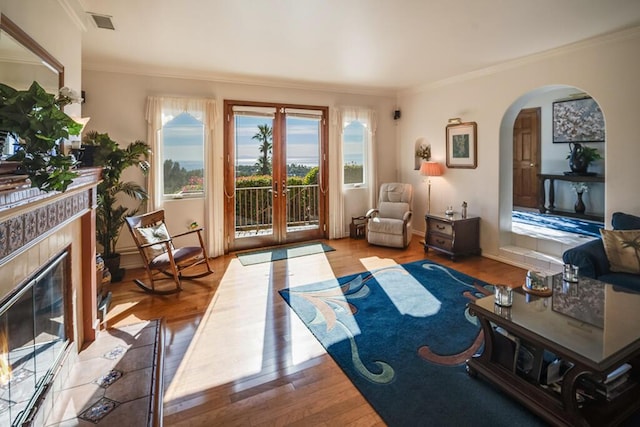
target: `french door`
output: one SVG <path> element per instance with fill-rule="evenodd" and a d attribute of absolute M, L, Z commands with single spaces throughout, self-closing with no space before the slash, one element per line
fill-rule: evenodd
<path fill-rule="evenodd" d="M 326 236 L 327 188 L 328 177 L 327 150 L 327 108 L 306 106 L 232 101 L 225 101 L 225 217 L 226 251 L 231 251 L 321 238 Z"/>

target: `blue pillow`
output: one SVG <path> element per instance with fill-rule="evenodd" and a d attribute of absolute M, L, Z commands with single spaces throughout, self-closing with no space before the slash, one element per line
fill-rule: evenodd
<path fill-rule="evenodd" d="M 612 216 L 612 225 L 614 230 L 635 230 L 640 229 L 640 217 L 620 212 L 615 212 Z"/>

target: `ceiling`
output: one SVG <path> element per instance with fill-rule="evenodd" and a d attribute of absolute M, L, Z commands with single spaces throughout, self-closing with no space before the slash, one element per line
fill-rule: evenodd
<path fill-rule="evenodd" d="M 347 88 L 358 90 L 396 91 L 428 84 L 604 34 L 640 25 L 640 0 L 295 0 L 78 0 L 84 11 L 112 16 L 115 31 L 98 29 L 87 14 L 82 50 L 83 68 L 228 81 Z"/>

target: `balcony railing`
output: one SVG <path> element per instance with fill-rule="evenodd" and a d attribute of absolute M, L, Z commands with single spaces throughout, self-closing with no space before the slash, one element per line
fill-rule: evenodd
<path fill-rule="evenodd" d="M 237 237 L 259 234 L 269 234 L 273 228 L 273 192 L 271 186 L 267 187 L 256 187 L 236 188 L 235 194 L 236 222 L 235 228 Z M 319 189 L 317 184 L 310 185 L 289 185 L 286 190 L 287 204 L 287 231 L 302 229 L 317 228 L 319 224 Z"/>

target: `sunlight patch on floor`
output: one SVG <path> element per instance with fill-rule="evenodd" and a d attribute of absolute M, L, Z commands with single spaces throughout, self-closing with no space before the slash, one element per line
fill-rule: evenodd
<path fill-rule="evenodd" d="M 221 281 L 217 292 L 210 304 L 171 383 L 165 393 L 165 402 L 234 381 L 260 372 L 263 366 L 264 334 L 267 315 L 267 305 L 270 289 L 272 262 L 247 266 L 242 266 L 238 259 L 234 259 L 230 263 Z"/>
<path fill-rule="evenodd" d="M 296 371 L 296 366 L 327 353 L 324 348 L 294 312 L 287 305 L 280 305 L 278 290 L 320 282 L 338 285 L 337 279 L 326 254 L 320 253 L 281 261 L 243 266 L 238 259 L 231 260 L 221 280 L 216 294 L 210 303 L 171 382 L 165 390 L 165 404 L 226 384 L 237 384 L 241 388 L 249 381 L 258 383 Z M 399 265 L 394 260 L 371 257 L 360 260 L 366 271 Z M 388 274 L 375 274 L 392 301 L 397 288 L 397 279 Z M 425 311 L 394 300 L 401 312 L 416 315 L 424 315 Z M 279 322 L 283 319 L 277 310 L 285 310 L 284 325 L 278 327 L 278 334 L 265 336 L 265 331 L 274 329 L 267 322 Z M 420 301 L 430 301 L 433 297 L 422 293 L 413 300 Z M 416 279 L 403 277 L 403 286 L 407 287 L 406 280 Z M 357 331 L 357 325 L 350 325 L 353 329 Z"/>
<path fill-rule="evenodd" d="M 419 282 L 401 266 L 391 259 L 380 259 L 376 257 L 361 259 L 361 261 L 369 271 L 373 271 L 373 275 L 380 286 L 385 292 L 400 314 L 418 317 L 426 317 L 434 315 L 440 310 L 441 302 L 435 297 Z M 407 299 L 407 295 L 413 296 Z"/>
<path fill-rule="evenodd" d="M 325 253 L 321 253 L 304 256 L 305 257 L 291 258 L 286 260 L 286 276 L 283 288 L 293 287 L 323 281 L 334 280 L 337 285 L 337 279 L 332 269 L 328 259 Z"/>
<path fill-rule="evenodd" d="M 573 247 L 598 238 L 594 237 L 547 228 L 533 225 L 512 222 L 512 233 L 524 235 L 533 238 L 554 241 L 569 247 Z"/>
<path fill-rule="evenodd" d="M 282 288 L 293 288 L 304 285 L 319 282 L 324 282 L 338 284 L 337 278 L 334 274 L 325 252 L 297 258 L 290 258 L 285 261 L 285 282 Z M 291 363 L 298 364 L 314 358 L 326 353 L 324 348 L 295 313 L 291 309 L 287 308 L 289 323 L 289 337 L 291 341 Z"/>

